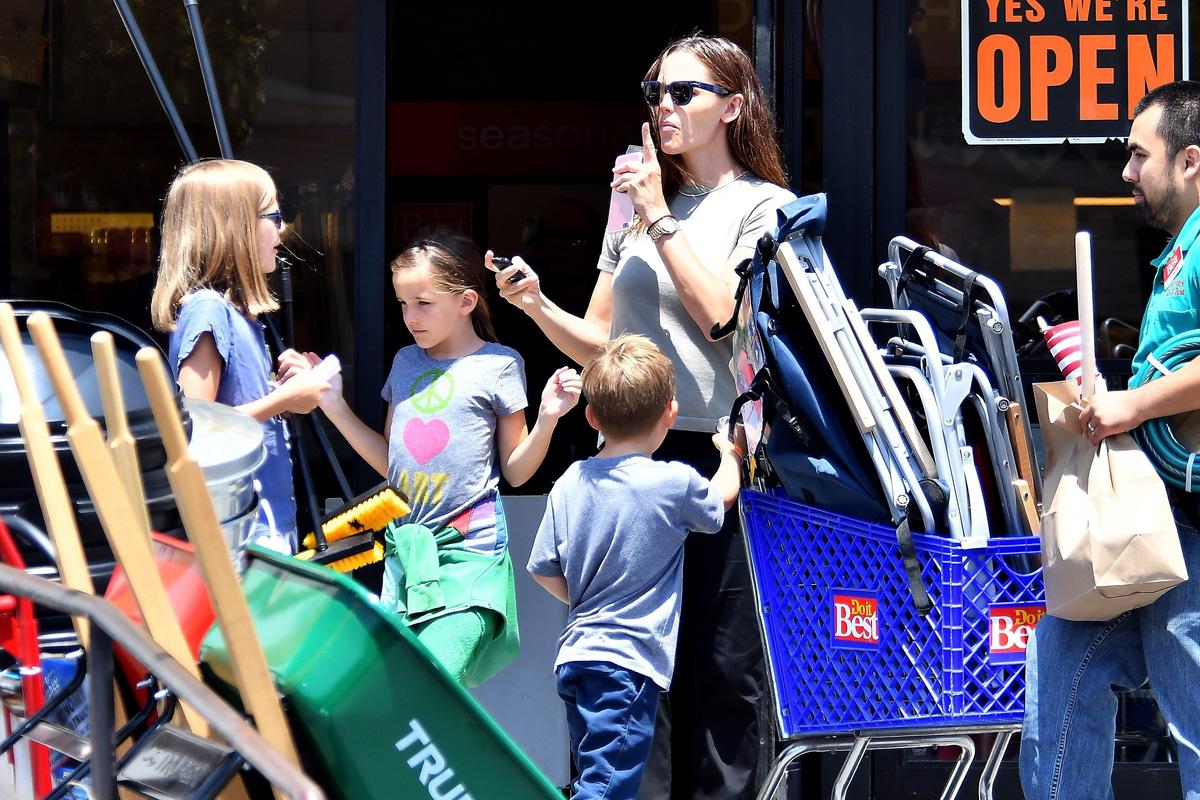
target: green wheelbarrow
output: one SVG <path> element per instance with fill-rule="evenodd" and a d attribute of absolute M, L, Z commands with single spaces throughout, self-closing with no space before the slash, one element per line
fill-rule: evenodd
<path fill-rule="evenodd" d="M 381 608 L 373 597 L 352 579 L 331 569 L 281 556 L 252 544 L 241 584 L 268 664 L 284 702 L 305 770 L 333 797 L 360 800 L 430 797 L 439 800 L 484 800 L 488 798 L 563 798 L 561 794 L 478 704 L 438 663 L 398 619 Z M 215 625 L 203 641 L 201 659 L 206 679 L 223 692 L 236 697 L 236 684 L 226 645 Z"/>

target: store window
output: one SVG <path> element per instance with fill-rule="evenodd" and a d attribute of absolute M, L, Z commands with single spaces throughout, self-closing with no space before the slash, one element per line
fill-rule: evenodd
<path fill-rule="evenodd" d="M 909 233 L 997 280 L 1006 291 L 1010 315 L 1016 319 L 1041 299 L 1045 304 L 1034 309 L 1050 322 L 1055 315 L 1075 319 L 1074 232 L 1089 230 L 1093 238 L 1096 321 L 1100 341 L 1098 353 L 1116 380 L 1126 373 L 1153 273 L 1146 265 L 1162 249 L 1168 235 L 1139 224 L 1128 186 L 1120 177 L 1127 158 L 1123 141 L 1113 139 L 1103 143 L 968 144 L 962 132 L 962 21 L 960 0 L 910 0 L 906 56 L 907 145 L 906 149 L 907 227 Z M 1030 346 L 1028 368 L 1035 377 L 1054 374 L 1052 364 Z M 1032 345 L 1037 330 L 1028 326 L 1017 330 L 1017 339 Z"/>
<path fill-rule="evenodd" d="M 0 188 L 8 213 L 0 218 L 0 295 L 30 299 L 53 299 L 86 309 L 111 312 L 149 331 L 149 302 L 158 255 L 157 221 L 166 188 L 184 156 L 111 0 L 10 0 L 0 18 Z M 273 173 L 292 229 L 288 244 L 296 288 L 297 343 L 306 346 L 351 353 L 350 271 L 354 243 L 348 218 L 353 189 L 355 80 L 354 0 L 209 0 L 199 6 L 235 157 L 257 162 Z M 220 153 L 183 4 L 133 1 L 129 3 L 200 156 L 213 158 Z"/>

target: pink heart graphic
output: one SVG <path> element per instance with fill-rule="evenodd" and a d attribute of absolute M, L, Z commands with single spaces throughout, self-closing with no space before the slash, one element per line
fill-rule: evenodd
<path fill-rule="evenodd" d="M 413 417 L 407 421 L 403 433 L 403 440 L 406 447 L 415 459 L 419 465 L 424 465 L 445 449 L 448 443 L 450 434 L 448 427 L 442 420 L 434 419 L 427 423 L 422 419 Z"/>

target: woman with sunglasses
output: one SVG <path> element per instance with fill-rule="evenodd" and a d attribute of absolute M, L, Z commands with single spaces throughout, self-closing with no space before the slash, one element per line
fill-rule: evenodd
<path fill-rule="evenodd" d="M 590 304 L 583 318 L 569 314 L 541 292 L 537 274 L 521 258 L 495 276 L 501 295 L 529 315 L 556 347 L 582 365 L 601 343 L 622 332 L 646 334 L 673 360 L 677 375 L 678 421 L 655 457 L 687 462 L 706 475 L 715 470 L 718 455 L 710 443 L 716 420 L 728 413 L 736 394 L 730 369 L 731 343 L 710 341 L 709 332 L 734 314 L 737 264 L 751 256 L 760 235 L 775 228 L 775 209 L 795 196 L 788 190 L 772 118 L 751 61 L 737 45 L 723 38 L 696 35 L 673 42 L 654 61 L 641 88 L 650 109 L 650 123 L 642 125 L 642 161 L 614 168 L 613 188 L 628 195 L 640 220 L 632 229 L 606 234 Z M 683 606 L 674 679 L 667 705 L 660 705 L 653 749 L 639 798 L 752 798 L 760 764 L 760 708 L 765 679 L 744 549 L 735 536 L 738 526 L 734 511 L 718 536 L 690 537 L 685 545 Z"/>
<path fill-rule="evenodd" d="M 260 485 L 260 515 L 252 535 L 255 541 L 291 555 L 296 545 L 296 509 L 286 431 L 281 415 L 286 412 L 308 413 L 331 384 L 312 377 L 306 357 L 290 350 L 280 355 L 280 367 L 290 364 L 302 372 L 273 391 L 270 383 L 272 366 L 258 315 L 278 309 L 264 278 L 274 270 L 284 224 L 278 205 L 277 190 L 270 176 L 257 165 L 235 160 L 210 160 L 183 166 L 169 188 L 162 215 L 161 258 L 150 310 L 155 328 L 169 333 L 169 362 L 184 396 L 233 405 L 262 423 L 267 458 L 254 475 Z"/>

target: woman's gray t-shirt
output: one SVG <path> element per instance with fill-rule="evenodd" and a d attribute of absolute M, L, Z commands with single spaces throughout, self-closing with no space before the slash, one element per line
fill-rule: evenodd
<path fill-rule="evenodd" d="M 608 233 L 597 268 L 613 273 L 613 311 L 610 335 L 614 337 L 626 332 L 644 334 L 659 346 L 676 367 L 679 414 L 675 429 L 711 432 L 716 420 L 729 412 L 736 395 L 730 365 L 733 350 L 729 338 L 710 343 L 685 308 L 653 241 L 642 231 Z M 764 180 L 747 175 L 697 198 L 679 194 L 668 204 L 699 261 L 715 275 L 730 275 L 739 261 L 752 256 L 760 235 L 776 228 L 776 210 L 795 195 L 789 191 Z"/>

